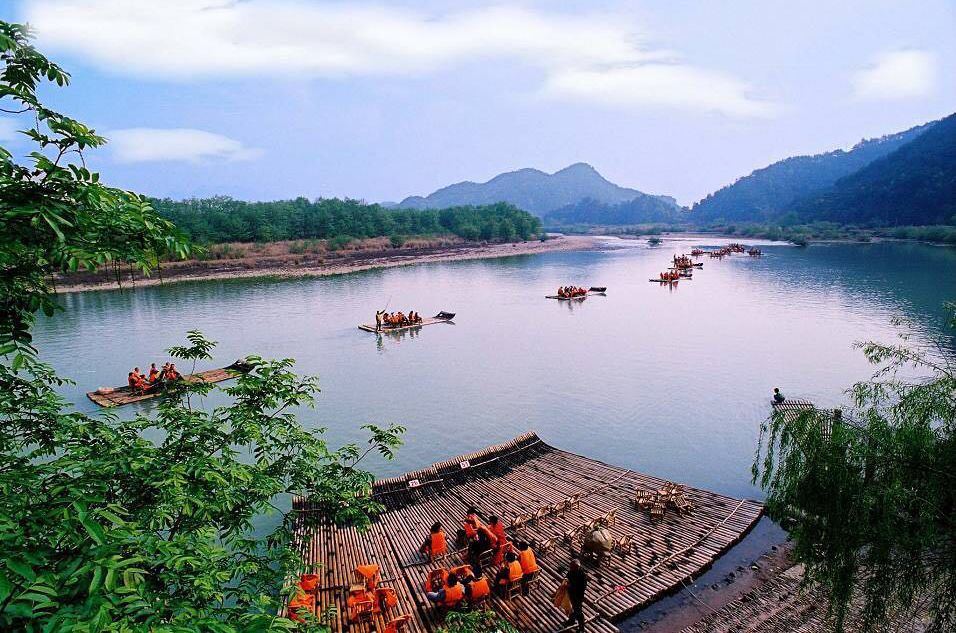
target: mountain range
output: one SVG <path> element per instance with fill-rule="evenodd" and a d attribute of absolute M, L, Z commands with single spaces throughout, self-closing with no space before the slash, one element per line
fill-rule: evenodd
<path fill-rule="evenodd" d="M 956 224 L 956 113 L 924 128 L 917 137 L 890 153 L 871 162 L 861 169 L 836 181 L 833 185 L 817 195 L 806 198 L 791 205 L 791 211 L 803 221 L 824 220 L 846 224 L 870 224 L 882 226 Z"/>
<path fill-rule="evenodd" d="M 634 189 L 625 188 L 608 181 L 591 165 L 584 163 L 577 163 L 550 174 L 535 169 L 527 168 L 501 174 L 484 183 L 477 183 L 468 181 L 450 185 L 436 191 L 425 197 L 417 196 L 408 197 L 396 206 L 400 208 L 418 209 L 491 204 L 497 202 L 507 202 L 541 217 L 557 209 L 589 200 L 603 204 L 616 204 L 644 198 L 653 199 L 655 204 L 678 208 L 676 200 L 666 196 L 653 196 Z"/>
<path fill-rule="evenodd" d="M 862 140 L 850 149 L 788 158 L 756 170 L 695 203 L 689 212 L 670 196 L 652 195 L 612 183 L 586 163 L 575 163 L 550 175 L 532 168 L 503 173 L 484 183 L 462 182 L 444 187 L 425 197 L 413 196 L 392 207 L 420 209 L 486 205 L 505 201 L 541 217 L 546 226 L 668 224 L 685 223 L 706 226 L 735 223 L 775 223 L 794 224 L 821 221 L 874 226 L 956 224 L 956 115 L 874 139 Z"/>
<path fill-rule="evenodd" d="M 724 222 L 764 222 L 776 219 L 804 205 L 804 201 L 827 191 L 843 178 L 849 177 L 875 161 L 891 154 L 915 140 L 936 123 L 932 122 L 902 132 L 860 142 L 848 151 L 838 150 L 815 155 L 791 157 L 757 170 L 709 195 L 691 207 L 694 221 L 701 223 Z M 818 213 L 821 220 L 827 213 Z"/>

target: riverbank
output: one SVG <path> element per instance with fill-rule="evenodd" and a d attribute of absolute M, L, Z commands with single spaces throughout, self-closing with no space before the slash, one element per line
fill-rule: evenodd
<path fill-rule="evenodd" d="M 136 271 L 123 271 L 118 277 L 114 271 L 80 272 L 58 277 L 54 281 L 58 292 L 79 292 L 124 289 L 194 281 L 266 277 L 284 278 L 337 275 L 360 271 L 424 263 L 496 258 L 564 251 L 593 250 L 601 247 L 600 239 L 592 236 L 556 236 L 544 241 L 532 241 L 500 244 L 467 242 L 454 238 L 415 242 L 410 240 L 400 248 L 391 247 L 386 239 L 365 240 L 335 251 L 323 247 L 305 248 L 290 242 L 261 245 L 220 245 L 212 248 L 220 259 L 190 260 L 165 263 L 153 276 L 145 277 Z"/>

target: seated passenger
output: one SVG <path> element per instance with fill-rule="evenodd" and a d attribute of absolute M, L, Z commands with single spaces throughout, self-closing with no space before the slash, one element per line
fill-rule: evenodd
<path fill-rule="evenodd" d="M 466 596 L 470 604 L 474 605 L 478 602 L 486 598 L 490 595 L 490 586 L 487 577 L 480 577 L 466 582 L 465 588 Z"/>
<path fill-rule="evenodd" d="M 523 574 L 527 575 L 539 570 L 534 553 L 527 542 L 522 541 L 518 543 L 518 558 Z"/>
<path fill-rule="evenodd" d="M 445 586 L 437 591 L 426 592 L 426 598 L 430 601 L 441 605 L 447 608 L 453 608 L 465 597 L 464 588 L 459 582 L 458 577 L 454 574 L 449 574 Z"/>
<path fill-rule="evenodd" d="M 455 566 L 449 569 L 449 573 L 454 575 L 461 581 L 474 578 L 475 574 L 473 568 L 470 564 L 467 563 Z"/>
<path fill-rule="evenodd" d="M 148 382 L 152 384 L 158 380 L 160 373 L 156 367 L 155 363 L 151 363 L 151 367 L 149 371 Z"/>
<path fill-rule="evenodd" d="M 506 594 L 508 586 L 513 583 L 520 581 L 523 575 L 522 568 L 517 556 L 512 552 L 508 552 L 505 559 L 506 563 L 501 568 L 498 572 L 495 578 L 495 589 L 503 596 Z"/>
<path fill-rule="evenodd" d="M 785 399 L 784 395 L 780 392 L 779 388 L 774 388 L 774 392 L 773 399 L 775 403 L 784 403 Z"/>
<path fill-rule="evenodd" d="M 429 535 L 425 540 L 420 550 L 424 554 L 433 560 L 447 553 L 447 544 L 444 532 L 440 522 L 436 522 L 432 527 Z"/>

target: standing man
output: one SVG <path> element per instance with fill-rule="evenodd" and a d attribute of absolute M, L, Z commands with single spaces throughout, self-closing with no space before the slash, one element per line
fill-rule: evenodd
<path fill-rule="evenodd" d="M 383 323 L 383 318 L 386 312 L 383 310 L 379 311 L 378 309 L 375 316 L 376 324 L 376 331 L 381 331 Z"/>
<path fill-rule="evenodd" d="M 573 624 L 576 620 L 578 633 L 583 633 L 585 621 L 584 617 L 583 608 L 584 597 L 588 579 L 587 575 L 577 558 L 572 558 L 567 577 L 567 585 L 568 597 L 572 606 L 572 611 L 571 616 L 564 624 L 564 627 Z"/>

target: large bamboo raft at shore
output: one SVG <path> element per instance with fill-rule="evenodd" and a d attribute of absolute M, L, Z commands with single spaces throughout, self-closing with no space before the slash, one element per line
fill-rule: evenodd
<path fill-rule="evenodd" d="M 114 407 L 157 398 L 164 394 L 163 389 L 145 392 L 135 392 L 128 386 L 123 386 L 107 391 L 97 390 L 86 394 L 89 399 L 98 405 L 104 407 Z M 190 382 L 197 382 L 216 383 L 231 379 L 250 370 L 251 366 L 242 364 L 238 362 L 224 368 L 214 369 L 184 376 L 183 380 Z"/>
<path fill-rule="evenodd" d="M 556 515 L 540 517 L 517 534 L 512 526 L 507 529 L 510 540 L 528 540 L 535 549 L 541 570 L 538 586 L 527 596 L 492 599 L 489 604 L 522 631 L 552 633 L 564 629 L 565 614 L 552 604 L 552 598 L 580 544 L 564 540 L 565 534 L 611 512 L 616 514 L 610 529 L 615 537 L 632 536 L 634 548 L 625 554 L 613 553 L 602 563 L 587 563 L 589 579 L 585 603 L 586 631 L 617 633 L 615 622 L 640 609 L 702 572 L 723 552 L 742 538 L 762 514 L 761 504 L 688 487 L 683 491 L 694 510 L 682 515 L 670 510 L 658 521 L 632 503 L 638 491 L 655 492 L 668 482 L 548 446 L 533 432 L 508 442 L 434 464 L 428 468 L 375 482 L 371 493 L 386 507 L 367 532 L 333 524 L 301 497 L 293 500 L 295 519 L 292 544 L 303 554 L 307 571 L 320 574 L 317 609 L 338 608 L 330 627 L 336 632 L 382 633 L 387 620 L 402 614 L 412 615 L 411 631 L 433 632 L 441 626 L 442 616 L 425 598 L 423 584 L 430 570 L 463 563 L 457 552 L 432 563 L 421 556 L 418 550 L 434 521 L 441 521 L 450 540 L 471 505 L 478 508 L 484 521 L 495 514 L 509 527 L 516 516 L 574 498 L 577 502 Z M 357 565 L 368 563 L 380 564 L 383 584 L 395 589 L 399 604 L 387 614 L 378 614 L 371 622 L 349 623 L 345 593 Z M 559 541 L 552 551 L 542 551 L 541 544 L 550 538 Z"/>

